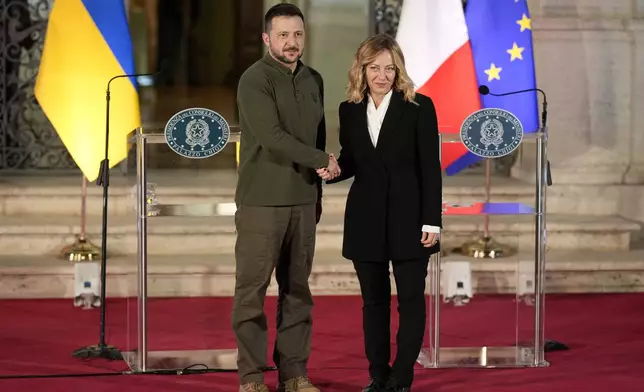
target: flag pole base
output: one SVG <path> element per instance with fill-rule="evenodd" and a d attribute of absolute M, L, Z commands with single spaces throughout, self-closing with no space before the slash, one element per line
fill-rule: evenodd
<path fill-rule="evenodd" d="M 454 249 L 454 253 L 456 253 L 470 257 L 482 259 L 494 259 L 507 257 L 516 253 L 516 250 L 509 246 L 498 243 L 490 236 L 482 236 L 476 240 L 464 243 L 460 248 Z"/>
<path fill-rule="evenodd" d="M 74 262 L 91 261 L 100 260 L 100 248 L 88 240 L 79 236 L 74 243 L 63 248 L 60 253 L 61 257 L 67 260 Z"/>

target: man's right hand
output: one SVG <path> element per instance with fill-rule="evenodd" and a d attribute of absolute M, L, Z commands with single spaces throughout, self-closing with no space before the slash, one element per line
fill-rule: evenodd
<path fill-rule="evenodd" d="M 317 173 L 323 180 L 328 181 L 333 179 L 340 175 L 341 170 L 337 161 L 334 155 L 330 153 L 329 158 L 329 163 L 327 167 L 323 168 L 317 169 Z"/>

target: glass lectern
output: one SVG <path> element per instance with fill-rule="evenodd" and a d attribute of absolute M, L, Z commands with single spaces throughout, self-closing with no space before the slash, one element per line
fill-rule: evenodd
<path fill-rule="evenodd" d="M 198 364 L 203 371 L 204 366 L 209 369 L 236 369 L 237 348 L 177 350 L 151 349 L 148 337 L 149 299 L 149 291 L 148 229 L 149 221 L 174 217 L 209 219 L 234 215 L 236 208 L 234 203 L 224 201 L 204 204 L 166 204 L 158 203 L 148 180 L 148 149 L 151 144 L 166 144 L 163 129 L 149 129 L 137 128 L 132 139 L 136 147 L 136 164 L 137 168 L 136 187 L 137 243 L 137 301 L 136 314 L 129 315 L 135 320 L 136 330 L 132 337 L 129 350 L 123 353 L 124 359 L 133 372 L 143 372 L 188 369 Z M 230 137 L 228 143 L 239 142 L 240 133 L 238 127 L 230 126 Z"/>
<path fill-rule="evenodd" d="M 545 132 L 524 134 L 523 148 L 532 143 L 536 144 L 536 176 L 534 204 L 517 201 L 454 203 L 444 199 L 441 243 L 445 249 L 431 258 L 428 274 L 428 330 L 426 345 L 421 351 L 418 361 L 424 368 L 467 367 L 538 367 L 549 366 L 544 357 L 544 280 L 546 256 L 545 193 L 548 180 Z M 499 257 L 489 256 L 483 258 L 472 252 L 453 251 L 448 244 L 465 240 L 454 234 L 456 226 L 468 224 L 469 230 L 481 230 L 481 223 L 485 217 L 490 223 L 490 233 L 515 250 Z M 446 273 L 464 265 L 464 280 L 469 279 L 475 295 L 458 292 L 459 288 L 465 289 L 462 281 L 455 281 Z M 458 134 L 442 134 L 440 143 L 462 143 Z M 450 287 L 456 287 L 456 293 Z"/>

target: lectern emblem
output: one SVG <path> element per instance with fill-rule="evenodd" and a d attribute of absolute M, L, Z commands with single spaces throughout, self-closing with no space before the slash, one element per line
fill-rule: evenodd
<path fill-rule="evenodd" d="M 171 149 L 178 154 L 184 157 L 198 159 L 211 157 L 221 152 L 228 142 L 230 137 L 230 129 L 228 124 L 224 118 L 219 114 L 209 109 L 201 108 L 190 108 L 176 113 L 168 122 L 165 127 L 165 138 L 166 142 Z"/>
<path fill-rule="evenodd" d="M 490 108 L 476 111 L 467 117 L 461 126 L 460 135 L 461 140 L 467 149 L 475 155 L 486 158 L 498 158 L 509 154 L 516 150 L 522 141 L 523 137 L 523 128 L 521 122 L 515 115 L 508 111 L 501 109 Z"/>

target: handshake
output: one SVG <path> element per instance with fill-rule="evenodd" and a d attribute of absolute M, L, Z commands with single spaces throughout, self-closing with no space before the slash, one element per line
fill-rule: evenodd
<path fill-rule="evenodd" d="M 325 168 L 320 168 L 316 170 L 317 174 L 325 181 L 328 181 L 333 179 L 340 175 L 341 171 L 337 160 L 333 154 L 329 154 L 329 165 Z"/>

